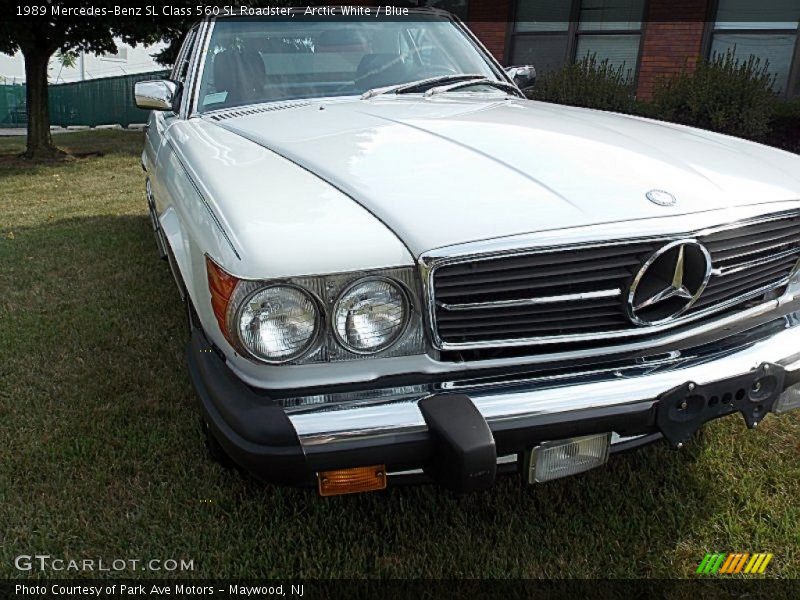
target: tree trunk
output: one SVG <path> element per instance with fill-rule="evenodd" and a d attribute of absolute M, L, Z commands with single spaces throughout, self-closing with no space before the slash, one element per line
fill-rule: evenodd
<path fill-rule="evenodd" d="M 23 48 L 26 78 L 27 128 L 27 149 L 24 156 L 30 159 L 51 158 L 60 153 L 53 144 L 50 129 L 47 76 L 49 60 L 51 53 L 39 48 Z"/>

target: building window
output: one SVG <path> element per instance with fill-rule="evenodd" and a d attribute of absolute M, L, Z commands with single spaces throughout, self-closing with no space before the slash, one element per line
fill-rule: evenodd
<path fill-rule="evenodd" d="M 462 20 L 466 21 L 468 17 L 469 0 L 419 0 L 416 2 L 417 6 L 441 9 L 449 12 L 457 16 Z"/>
<path fill-rule="evenodd" d="M 645 5 L 645 0 L 517 0 L 511 52 L 511 64 L 533 64 L 539 73 L 545 73 L 594 53 L 600 61 L 608 59 L 610 64 L 627 70 L 631 79 L 635 76 L 638 64 Z"/>
<path fill-rule="evenodd" d="M 127 61 L 128 57 L 128 49 L 126 46 L 118 45 L 117 48 L 117 52 L 113 53 L 104 53 L 100 55 L 100 58 L 104 60 Z"/>
<path fill-rule="evenodd" d="M 572 9 L 570 1 L 558 0 L 518 0 L 514 26 L 514 34 L 512 38 L 511 63 L 516 65 L 531 64 L 535 66 L 539 75 L 559 68 L 564 65 L 570 52 L 571 40 L 571 17 Z"/>
<path fill-rule="evenodd" d="M 718 0 L 717 11 L 712 33 L 710 48 L 710 57 L 732 51 L 739 60 L 746 60 L 752 55 L 768 62 L 768 69 L 775 77 L 774 90 L 783 96 L 796 95 L 800 92 L 799 76 L 797 72 L 800 67 L 800 60 L 797 56 L 798 34 L 798 27 L 800 23 L 800 4 L 795 0 Z"/>

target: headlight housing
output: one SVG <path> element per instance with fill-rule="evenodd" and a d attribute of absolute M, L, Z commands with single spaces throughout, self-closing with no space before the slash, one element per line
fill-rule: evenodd
<path fill-rule="evenodd" d="M 238 353 L 254 361 L 269 364 L 301 364 L 328 363 L 426 354 L 422 315 L 417 307 L 421 306 L 418 273 L 416 267 L 402 267 L 314 276 L 289 277 L 278 280 L 258 280 L 242 279 L 229 273 L 206 255 L 206 266 L 211 307 L 223 336 Z"/>
<path fill-rule="evenodd" d="M 303 355 L 315 342 L 319 333 L 320 314 L 316 302 L 310 294 L 297 287 L 288 285 L 273 285 L 257 288 L 246 296 L 236 312 L 235 324 L 237 337 L 247 351 L 257 358 L 274 363 L 291 361 Z"/>
<path fill-rule="evenodd" d="M 332 326 L 334 334 L 341 345 L 349 351 L 360 354 L 371 354 L 380 352 L 395 343 L 404 331 L 408 323 L 409 311 L 409 303 L 407 293 L 398 283 L 386 278 L 371 277 L 358 280 L 345 289 L 335 303 L 332 316 Z"/>

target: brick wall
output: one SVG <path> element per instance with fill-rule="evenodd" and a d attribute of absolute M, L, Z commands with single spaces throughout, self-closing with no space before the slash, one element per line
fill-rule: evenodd
<path fill-rule="evenodd" d="M 693 69 L 703 50 L 704 22 L 708 15 L 709 5 L 715 0 L 649 0 L 641 54 L 638 81 L 637 96 L 642 99 L 651 99 L 658 78 L 667 75 L 680 73 L 683 68 Z M 467 23 L 469 27 L 493 55 L 503 64 L 506 59 L 505 52 L 509 21 L 513 21 L 513 3 L 517 0 L 470 0 Z M 377 0 L 349 0 L 348 4 L 378 5 Z M 340 0 L 324 0 L 329 4 L 341 4 Z"/>
<path fill-rule="evenodd" d="M 503 64 L 506 42 L 508 23 L 511 19 L 511 0 L 470 0 L 467 24 L 472 31 L 498 60 Z"/>
<path fill-rule="evenodd" d="M 651 99 L 658 77 L 679 73 L 685 68 L 691 70 L 703 53 L 704 22 L 708 16 L 709 6 L 713 0 L 650 0 L 644 33 L 638 78 L 637 96 L 643 99 Z M 468 26 L 501 63 L 506 59 L 504 55 L 508 28 L 507 22 L 513 20 L 512 5 L 515 0 L 470 0 Z"/>
<path fill-rule="evenodd" d="M 692 70 L 702 53 L 703 37 L 705 28 L 704 21 L 707 16 L 709 0 L 651 0 L 649 4 L 649 18 L 645 29 L 638 80 L 637 96 L 642 99 L 651 99 L 658 78 L 666 75 L 677 74 L 684 68 Z"/>

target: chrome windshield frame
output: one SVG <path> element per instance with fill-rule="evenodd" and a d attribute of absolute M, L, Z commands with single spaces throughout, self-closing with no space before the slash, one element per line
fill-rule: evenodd
<path fill-rule="evenodd" d="M 210 111 L 203 112 L 199 110 L 199 97 L 200 87 L 206 64 L 206 59 L 212 35 L 217 22 L 225 19 L 238 18 L 234 15 L 206 17 L 201 23 L 198 33 L 200 41 L 196 46 L 190 69 L 190 73 L 186 88 L 190 90 L 187 100 L 184 104 L 182 115 L 186 118 L 206 116 Z M 451 22 L 462 34 L 486 63 L 500 82 L 507 83 L 515 88 L 519 89 L 498 61 L 469 29 L 458 16 L 440 9 L 424 7 L 408 8 L 410 14 L 431 14 L 438 15 Z M 339 96 L 333 96 L 329 99 L 352 98 L 359 98 L 362 94 L 347 94 Z M 292 99 L 296 101 L 306 100 L 317 101 L 327 99 L 318 97 Z M 265 104 L 275 102 L 282 102 L 287 100 L 259 101 L 252 104 Z M 235 108 L 243 108 L 251 104 L 237 106 L 218 110 L 229 110 Z"/>

